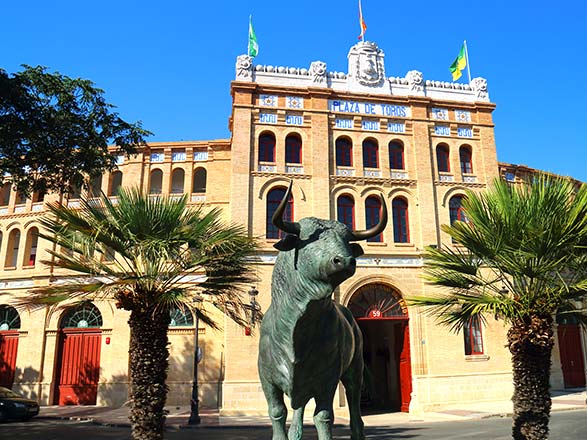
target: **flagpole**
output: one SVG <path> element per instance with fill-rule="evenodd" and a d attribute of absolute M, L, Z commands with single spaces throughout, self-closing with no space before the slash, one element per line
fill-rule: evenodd
<path fill-rule="evenodd" d="M 468 54 L 468 50 L 466 40 L 464 40 L 465 56 L 466 57 L 467 69 L 469 84 L 471 83 L 470 64 Z"/>
<path fill-rule="evenodd" d="M 251 25 L 252 15 L 249 15 L 249 23 L 247 39 L 247 56 L 250 56 L 250 31 Z"/>
<path fill-rule="evenodd" d="M 359 0 L 359 16 L 361 31 L 361 41 L 363 42 L 365 41 L 363 24 L 364 20 L 363 21 L 362 7 L 361 0 Z"/>

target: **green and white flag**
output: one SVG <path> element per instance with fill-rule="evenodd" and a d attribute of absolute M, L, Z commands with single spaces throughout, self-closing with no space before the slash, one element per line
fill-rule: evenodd
<path fill-rule="evenodd" d="M 251 15 L 249 18 L 248 46 L 248 55 L 252 57 L 256 57 L 258 54 L 258 47 L 257 38 L 253 29 Z"/>

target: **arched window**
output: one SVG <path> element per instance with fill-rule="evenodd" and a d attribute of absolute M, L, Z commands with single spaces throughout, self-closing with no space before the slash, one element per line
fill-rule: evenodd
<path fill-rule="evenodd" d="M 6 252 L 5 267 L 16 267 L 18 259 L 19 247 L 21 234 L 19 229 L 13 229 L 10 233 L 8 239 Z"/>
<path fill-rule="evenodd" d="M 89 193 L 90 197 L 98 197 L 101 195 L 102 191 L 102 175 L 99 175 L 92 178 L 91 178 L 90 182 Z"/>
<path fill-rule="evenodd" d="M 363 164 L 364 168 L 379 168 L 378 145 L 377 141 L 369 138 L 363 141 Z"/>
<path fill-rule="evenodd" d="M 291 134 L 286 137 L 286 163 L 295 164 L 302 164 L 302 141 L 301 137 L 297 134 Z"/>
<path fill-rule="evenodd" d="M 354 203 L 354 199 L 348 195 L 341 195 L 337 200 L 337 220 L 345 224 L 349 229 L 354 230 L 355 228 Z"/>
<path fill-rule="evenodd" d="M 6 305 L 0 305 L 0 331 L 17 330 L 21 328 L 21 323 L 19 315 L 17 311 L 14 307 Z"/>
<path fill-rule="evenodd" d="M 66 311 L 61 320 L 60 324 L 60 328 L 97 328 L 101 327 L 103 323 L 101 314 L 97 307 L 90 302 L 85 302 Z"/>
<path fill-rule="evenodd" d="M 381 202 L 379 198 L 371 196 L 366 199 L 365 203 L 366 225 L 367 229 L 372 227 L 379 223 L 381 211 Z M 369 242 L 382 242 L 383 238 L 382 234 L 377 235 L 366 240 Z"/>
<path fill-rule="evenodd" d="M 467 222 L 468 220 L 465 215 L 462 205 L 463 196 L 459 195 L 455 195 L 450 199 L 449 204 L 449 208 L 450 222 L 451 226 L 455 221 L 460 221 Z"/>
<path fill-rule="evenodd" d="M 192 314 L 189 309 L 185 306 L 181 307 L 173 306 L 170 311 L 170 322 L 169 327 L 173 327 L 192 326 L 194 325 L 194 319 Z"/>
<path fill-rule="evenodd" d="M 121 171 L 115 171 L 110 174 L 109 190 L 108 195 L 111 196 L 117 196 L 120 188 L 122 185 L 122 180 L 123 176 Z"/>
<path fill-rule="evenodd" d="M 270 191 L 267 196 L 266 217 L 266 239 L 277 239 L 281 238 L 286 234 L 272 224 L 272 217 L 286 192 L 286 188 L 279 188 L 275 188 Z M 286 206 L 283 217 L 284 221 L 293 221 L 293 216 L 294 204 L 293 195 L 291 195 Z"/>
<path fill-rule="evenodd" d="M 0 190 L 0 206 L 7 206 L 9 205 L 12 187 L 12 183 L 7 183 L 3 184 Z"/>
<path fill-rule="evenodd" d="M 464 174 L 473 174 L 472 161 L 472 155 L 471 148 L 466 145 L 460 147 L 459 154 L 460 158 L 461 172 Z"/>
<path fill-rule="evenodd" d="M 38 228 L 34 227 L 28 230 L 25 248 L 24 266 L 35 266 L 36 261 L 38 238 Z"/>
<path fill-rule="evenodd" d="M 149 194 L 162 194 L 162 186 L 163 174 L 162 170 L 158 169 L 153 169 L 150 174 L 149 187 Z"/>
<path fill-rule="evenodd" d="M 465 322 L 463 329 L 464 333 L 464 337 L 465 355 L 479 355 L 483 354 L 483 342 L 480 319 L 476 316 L 473 316 L 469 321 Z"/>
<path fill-rule="evenodd" d="M 393 222 L 394 242 L 399 243 L 409 243 L 409 231 L 408 208 L 408 202 L 402 197 L 395 197 L 392 202 L 392 214 Z"/>
<path fill-rule="evenodd" d="M 259 137 L 259 162 L 275 162 L 275 148 L 276 142 L 274 134 L 270 132 L 263 132 Z"/>
<path fill-rule="evenodd" d="M 177 168 L 172 171 L 171 194 L 180 194 L 184 193 L 184 183 L 185 173 L 182 168 Z"/>
<path fill-rule="evenodd" d="M 336 148 L 336 166 L 353 166 L 352 141 L 347 137 L 341 137 L 337 139 L 335 144 Z"/>
<path fill-rule="evenodd" d="M 402 170 L 405 169 L 404 158 L 404 148 L 402 144 L 396 141 L 389 142 L 389 157 L 390 169 Z"/>
<path fill-rule="evenodd" d="M 439 172 L 450 172 L 449 149 L 448 145 L 441 144 L 436 147 L 437 165 Z"/>
<path fill-rule="evenodd" d="M 196 169 L 194 174 L 192 192 L 195 193 L 205 193 L 207 186 L 207 170 L 201 167 Z"/>

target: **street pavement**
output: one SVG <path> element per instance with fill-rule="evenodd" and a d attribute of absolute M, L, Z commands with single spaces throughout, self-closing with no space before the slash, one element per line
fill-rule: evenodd
<path fill-rule="evenodd" d="M 474 420 L 495 417 L 506 417 L 512 414 L 513 407 L 511 401 L 499 401 L 497 402 L 481 402 L 452 405 L 437 411 L 419 414 L 397 413 L 388 413 L 362 416 L 366 427 L 393 427 L 425 422 L 458 421 Z M 84 421 L 90 421 L 98 425 L 121 427 L 130 426 L 128 419 L 129 411 L 128 406 L 117 408 L 94 406 L 43 406 L 37 419 L 54 419 Z M 202 408 L 200 412 L 202 427 L 210 428 L 215 427 L 248 427 L 255 426 L 259 427 L 270 426 L 269 418 L 265 415 L 250 416 L 224 415 L 215 410 Z M 552 401 L 552 412 L 581 409 L 587 410 L 587 395 L 584 389 L 553 392 Z M 169 428 L 180 429 L 189 427 L 188 422 L 190 411 L 189 406 L 167 407 L 168 413 L 166 424 Z M 348 426 L 348 418 L 336 415 L 335 424 L 341 426 Z M 304 419 L 306 424 L 312 425 L 312 415 L 309 410 Z"/>
<path fill-rule="evenodd" d="M 367 427 L 365 431 L 366 440 L 392 440 L 400 439 L 423 440 L 511 440 L 511 420 L 507 418 L 476 419 L 436 422 L 413 422 L 391 426 Z M 13 422 L 0 424 L 0 439 L 37 440 L 131 440 L 130 427 L 115 427 L 95 424 L 89 421 L 35 419 L 25 422 Z M 165 440 L 271 440 L 271 428 L 267 426 L 224 426 L 209 427 L 201 426 L 193 429 L 185 429 L 167 428 L 165 435 Z M 557 411 L 552 414 L 550 422 L 550 440 L 584 440 L 587 426 L 587 410 L 574 410 L 572 411 Z M 350 436 L 348 427 L 336 426 L 333 431 L 333 440 L 348 440 Z M 317 440 L 316 432 L 313 426 L 305 426 L 303 440 Z"/>

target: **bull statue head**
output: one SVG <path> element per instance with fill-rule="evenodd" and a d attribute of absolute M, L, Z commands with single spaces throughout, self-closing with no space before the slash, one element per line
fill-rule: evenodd
<path fill-rule="evenodd" d="M 378 224 L 366 230 L 354 231 L 339 221 L 318 219 L 313 217 L 304 218 L 297 222 L 288 222 L 283 219 L 283 214 L 289 197 L 291 193 L 292 181 L 289 186 L 284 196 L 272 218 L 273 225 L 288 234 L 273 246 L 281 252 L 279 258 L 288 260 L 286 264 L 277 265 L 276 269 L 283 267 L 292 267 L 303 274 L 303 279 L 312 284 L 328 285 L 329 289 L 307 289 L 311 292 L 323 292 L 313 299 L 331 295 L 332 290 L 355 273 L 356 265 L 356 258 L 363 255 L 364 251 L 360 245 L 354 242 L 364 240 L 379 235 L 387 225 L 387 211 L 384 197 L 380 194 L 382 209 Z"/>

